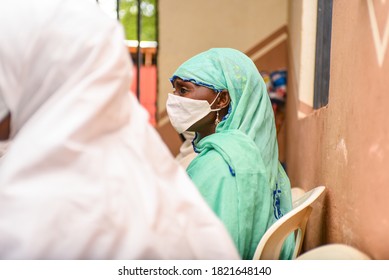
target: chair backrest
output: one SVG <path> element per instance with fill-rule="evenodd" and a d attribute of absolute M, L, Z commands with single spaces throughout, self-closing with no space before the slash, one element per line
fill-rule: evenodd
<path fill-rule="evenodd" d="M 294 209 L 295 206 L 295 203 L 301 196 L 305 194 L 305 190 L 299 187 L 295 187 L 291 188 L 292 203 Z"/>
<path fill-rule="evenodd" d="M 300 253 L 305 233 L 307 222 L 312 210 L 311 204 L 324 192 L 325 188 L 324 186 L 319 186 L 305 193 L 294 201 L 293 209 L 278 220 L 265 232 L 258 245 L 253 258 L 255 260 L 278 260 L 281 252 L 282 246 L 286 238 L 292 233 L 296 232 L 297 234 L 295 238 L 296 243 L 292 259 L 295 259 Z"/>
<path fill-rule="evenodd" d="M 372 258 L 363 252 L 349 245 L 343 244 L 327 244 L 313 249 L 306 252 L 302 254 L 295 259 L 299 260 L 371 260 Z"/>

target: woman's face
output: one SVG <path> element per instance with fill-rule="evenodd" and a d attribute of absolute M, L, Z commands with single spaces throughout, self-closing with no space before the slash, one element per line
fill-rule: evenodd
<path fill-rule="evenodd" d="M 173 84 L 174 88 L 173 94 L 183 97 L 198 100 L 206 100 L 210 105 L 214 101 L 217 96 L 216 92 L 206 87 L 196 85 L 190 82 L 186 82 L 178 78 L 175 79 Z M 188 130 L 189 131 L 201 132 L 206 131 L 214 127 L 215 116 L 216 117 L 215 112 L 212 112 L 191 126 Z M 213 109 L 217 108 L 218 100 L 216 100 L 212 106 L 212 110 Z"/>

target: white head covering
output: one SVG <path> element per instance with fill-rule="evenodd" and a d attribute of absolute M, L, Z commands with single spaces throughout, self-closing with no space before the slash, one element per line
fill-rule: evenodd
<path fill-rule="evenodd" d="M 131 64 L 124 46 L 122 30 L 116 22 L 104 16 L 94 4 L 78 0 L 2 0 L 0 12 L 0 94 L 11 113 L 11 132 L 12 144 L 0 165 L 0 258 L 9 259 L 191 259 L 237 259 L 238 254 L 226 230 L 203 200 L 183 170 L 179 166 L 148 122 L 147 114 L 129 92 Z"/>

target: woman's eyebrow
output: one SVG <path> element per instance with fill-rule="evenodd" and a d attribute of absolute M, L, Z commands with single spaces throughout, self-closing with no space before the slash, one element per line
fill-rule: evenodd
<path fill-rule="evenodd" d="M 183 87 L 189 87 L 193 85 L 192 83 L 180 80 L 178 80 L 174 82 L 174 85 L 177 85 Z"/>

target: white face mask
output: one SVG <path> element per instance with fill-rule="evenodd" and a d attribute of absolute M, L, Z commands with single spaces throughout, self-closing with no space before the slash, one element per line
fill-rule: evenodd
<path fill-rule="evenodd" d="M 179 96 L 169 93 L 166 105 L 167 112 L 171 123 L 178 133 L 182 133 L 198 121 L 213 111 L 218 111 L 222 109 L 211 109 L 211 107 L 216 100 L 220 93 L 220 91 L 210 105 L 207 100 L 197 100 Z"/>

